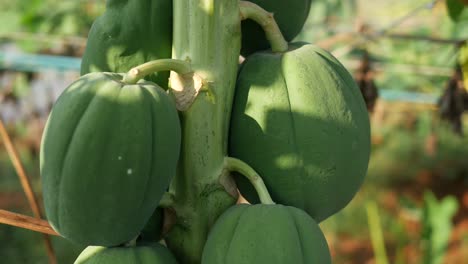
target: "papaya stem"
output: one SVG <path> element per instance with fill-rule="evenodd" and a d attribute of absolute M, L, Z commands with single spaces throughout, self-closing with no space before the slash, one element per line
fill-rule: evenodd
<path fill-rule="evenodd" d="M 274 18 L 272 13 L 270 13 L 261 7 L 251 2 L 247 1 L 240 1 L 240 5 L 239 3 L 241 18 L 242 20 L 249 19 L 253 20 L 261 26 L 265 32 L 266 37 L 270 44 L 273 52 L 281 53 L 288 50 L 288 44 L 281 32 L 277 23 Z"/>
<path fill-rule="evenodd" d="M 183 60 L 169 59 L 160 59 L 158 60 L 154 60 L 140 65 L 133 68 L 125 74 L 124 79 L 123 77 L 123 82 L 129 84 L 135 84 L 141 79 L 150 74 L 161 71 L 173 71 L 179 74 L 187 74 L 192 72 L 191 65 L 189 62 Z"/>
<path fill-rule="evenodd" d="M 234 95 L 241 43 L 241 24 L 239 12 L 239 0 L 177 0 L 173 2 L 174 17 L 173 30 L 173 59 L 190 60 L 195 75 L 202 79 L 202 88 L 196 98 L 185 111 L 180 112 L 182 135 L 181 153 L 176 177 L 171 182 L 170 190 L 175 196 L 175 203 L 172 208 L 176 216 L 175 223 L 164 238 L 168 247 L 182 264 L 197 264 L 201 263 L 204 246 L 211 228 L 223 212 L 236 203 L 236 197 L 226 191 L 226 187 L 222 184 L 220 175 L 224 173 L 224 159 L 227 154 L 227 146 L 229 130 L 229 121 Z M 179 78 L 174 78 L 174 74 L 170 78 L 170 87 L 174 93 L 180 82 Z M 182 80 L 183 90 L 197 90 L 186 86 L 186 82 Z M 193 93 L 188 93 L 188 98 L 193 98 Z M 194 78 L 192 84 L 198 83 Z"/>
<path fill-rule="evenodd" d="M 160 201 L 158 207 L 163 208 L 169 208 L 173 206 L 174 204 L 174 195 L 171 193 L 167 192 L 163 194 L 163 196 Z"/>
<path fill-rule="evenodd" d="M 224 161 L 225 169 L 229 171 L 236 172 L 240 173 L 248 179 L 256 190 L 262 204 L 275 204 L 270 195 L 265 185 L 263 180 L 260 176 L 254 169 L 244 162 L 238 159 L 230 157 L 226 157 Z"/>

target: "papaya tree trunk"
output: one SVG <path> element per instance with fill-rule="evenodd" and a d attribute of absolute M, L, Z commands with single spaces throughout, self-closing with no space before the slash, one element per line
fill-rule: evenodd
<path fill-rule="evenodd" d="M 231 181 L 224 182 L 219 179 L 229 179 L 228 173 L 223 167 L 223 161 L 227 154 L 227 140 L 230 115 L 233 98 L 240 51 L 240 20 L 238 0 L 174 0 L 174 34 L 173 59 L 190 60 L 195 74 L 201 77 L 203 81 L 203 87 L 195 101 L 188 110 L 180 113 L 182 128 L 182 147 L 177 176 L 170 187 L 170 191 L 174 196 L 175 203 L 173 207 L 177 216 L 176 222 L 166 238 L 166 243 L 181 263 L 200 263 L 204 244 L 210 228 L 219 215 L 230 206 L 235 204 L 237 193 L 235 186 Z M 177 85 L 173 74 L 170 81 L 172 86 Z"/>

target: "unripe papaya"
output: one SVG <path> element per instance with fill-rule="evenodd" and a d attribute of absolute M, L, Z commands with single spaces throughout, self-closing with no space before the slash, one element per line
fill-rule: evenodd
<path fill-rule="evenodd" d="M 176 264 L 177 262 L 171 252 L 165 247 L 159 244 L 156 243 L 147 245 L 132 247 L 116 247 L 108 248 L 97 246 L 89 246 L 81 253 L 74 263 L 75 264 Z"/>
<path fill-rule="evenodd" d="M 90 30 L 86 47 L 81 66 L 81 75 L 91 72 L 127 72 L 132 68 L 149 61 L 158 59 L 171 58 L 172 48 L 172 0 L 141 0 L 137 1 L 123 0 L 107 0 L 105 13 L 97 18 Z M 145 77 L 148 81 L 152 81 L 158 84 L 163 88 L 167 87 L 169 74 L 166 72 L 158 72 Z"/>
<path fill-rule="evenodd" d="M 159 201 L 175 174 L 180 150 L 181 132 L 178 115 L 174 102 L 163 89 L 151 82 L 143 81 L 130 85 L 122 82 L 123 75 L 111 73 L 91 73 L 81 77 L 67 88 L 57 100 L 47 121 L 41 144 L 40 159 L 40 166 L 46 215 L 53 228 L 64 237 L 78 244 L 108 246 L 115 246 L 135 238 L 156 209 Z"/>
<path fill-rule="evenodd" d="M 329 53 L 313 45 L 298 43 L 290 46 L 290 50 L 284 53 L 260 52 L 253 55 L 246 60 L 239 72 L 233 106 L 229 139 L 229 155 L 249 163 L 262 177 L 274 201 L 282 204 L 301 208 L 310 214 L 316 221 L 320 222 L 343 208 L 354 196 L 360 187 L 367 171 L 370 152 L 370 125 L 365 103 L 355 82 L 346 69 Z M 242 177 L 235 177 L 241 193 L 251 202 L 258 203 L 258 198 L 250 183 Z"/>
<path fill-rule="evenodd" d="M 273 13 L 275 21 L 276 21 L 283 35 L 288 42 L 295 38 L 303 28 L 309 14 L 311 4 L 311 0 L 247 0 L 258 5 L 267 11 Z M 257 51 L 269 49 L 270 45 L 265 36 L 263 29 L 256 22 L 249 20 L 244 20 L 242 23 L 242 44 L 241 53 L 243 56 L 247 56 Z"/>
<path fill-rule="evenodd" d="M 303 211 L 297 208 L 279 205 L 244 205 L 233 206 L 220 216 L 211 230 L 204 248 L 202 259 L 202 264 L 282 264 L 286 263 L 305 264 L 327 264 L 332 262 L 326 240 L 317 223 Z"/>
<path fill-rule="evenodd" d="M 152 215 L 141 231 L 140 234 L 140 238 L 142 241 L 149 242 L 158 242 L 161 238 L 163 229 L 164 219 L 164 210 L 160 208 L 157 208 L 153 213 Z"/>

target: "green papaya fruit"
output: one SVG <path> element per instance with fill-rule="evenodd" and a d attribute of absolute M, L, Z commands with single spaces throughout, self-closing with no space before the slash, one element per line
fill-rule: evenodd
<path fill-rule="evenodd" d="M 164 210 L 160 208 L 157 208 L 153 213 L 152 215 L 141 231 L 140 233 L 140 237 L 141 241 L 150 242 L 157 242 L 161 239 L 164 219 Z"/>
<path fill-rule="evenodd" d="M 202 264 L 282 264 L 286 263 L 305 264 L 324 264 L 331 263 L 331 257 L 326 240 L 317 223 L 303 211 L 297 208 L 279 205 L 244 205 L 233 206 L 220 216 L 210 231 L 202 256 Z"/>
<path fill-rule="evenodd" d="M 141 81 L 133 85 L 122 83 L 123 75 L 111 73 L 91 73 L 81 77 L 67 88 L 60 96 L 54 105 L 46 125 L 41 143 L 40 160 L 44 204 L 47 217 L 53 228 L 64 237 L 78 244 L 108 246 L 114 246 L 135 238 L 153 213 L 175 173 L 180 150 L 181 130 L 177 111 L 174 102 L 163 89 L 151 82 Z"/>
<path fill-rule="evenodd" d="M 171 58 L 172 52 L 172 0 L 142 0 L 138 1 L 120 0 L 106 0 L 106 10 L 93 24 L 90 30 L 86 47 L 82 60 L 81 69 L 82 75 L 92 72 L 126 72 L 134 67 L 149 61 L 158 59 Z M 161 87 L 166 88 L 168 84 L 169 72 L 158 72 L 145 77 L 148 81 L 152 81 L 160 85 Z"/>
<path fill-rule="evenodd" d="M 350 74 L 331 54 L 313 45 L 302 43 L 290 44 L 290 50 L 282 54 L 267 52 L 259 52 L 246 59 L 239 72 L 233 106 L 229 139 L 229 155 L 242 160 L 251 165 L 262 177 L 274 201 L 282 204 L 301 208 L 310 214 L 316 221 L 320 222 L 343 208 L 353 197 L 360 187 L 367 171 L 370 152 L 370 126 L 366 106 L 358 87 Z M 239 190 L 250 202 L 257 203 L 258 198 L 250 183 L 242 177 L 235 177 Z"/>
<path fill-rule="evenodd" d="M 290 0 L 286 1 L 282 0 L 247 0 L 258 5 L 264 9 L 272 13 L 283 35 L 288 42 L 294 39 L 302 29 L 306 21 L 309 13 L 312 0 Z M 242 40 L 241 53 L 243 56 L 247 56 L 257 51 L 269 49 L 270 45 L 265 36 L 263 29 L 255 22 L 251 20 L 244 20 L 241 25 L 242 35 Z"/>
<path fill-rule="evenodd" d="M 165 247 L 159 244 L 155 243 L 147 245 L 132 247 L 115 247 L 109 248 L 97 246 L 89 246 L 79 255 L 74 264 L 178 264 L 171 252 Z"/>

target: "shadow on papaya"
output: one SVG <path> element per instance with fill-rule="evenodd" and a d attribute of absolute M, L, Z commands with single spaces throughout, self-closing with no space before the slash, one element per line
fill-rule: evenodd
<path fill-rule="evenodd" d="M 180 124 L 174 103 L 163 90 L 151 82 L 141 81 L 134 85 L 128 85 L 121 82 L 122 75 L 111 73 L 91 73 L 81 77 L 64 91 L 53 107 L 45 128 L 42 140 L 40 159 L 40 166 L 46 215 L 53 228 L 64 237 L 78 244 L 87 245 L 114 246 L 124 243 L 136 237 L 142 229 L 156 208 L 170 181 L 174 177 L 180 149 Z"/>
<path fill-rule="evenodd" d="M 249 164 L 262 176 L 275 202 L 300 208 L 308 212 L 316 221 L 320 222 L 343 208 L 353 197 L 361 185 L 366 174 L 370 151 L 370 129 L 367 111 L 358 87 L 349 73 L 331 54 L 317 47 L 303 43 L 290 44 L 290 51 L 278 55 L 266 52 L 258 53 L 247 59 L 239 74 L 231 119 L 229 146 L 229 155 L 243 160 Z M 241 193 L 252 202 L 259 201 L 255 193 L 248 183 L 237 176 Z"/>
<path fill-rule="evenodd" d="M 306 211 L 317 221 L 321 221 L 340 210 L 350 201 L 361 186 L 367 167 L 367 155 L 360 155 L 353 146 L 357 142 L 353 139 L 360 136 L 356 132 L 348 133 L 354 129 L 348 124 L 331 121 L 308 115 L 281 110 L 272 110 L 267 113 L 264 128 L 247 114 L 239 117 L 243 133 L 239 134 L 231 130 L 229 150 L 231 156 L 241 159 L 253 167 L 263 179 L 273 199 L 277 203 L 297 207 Z M 251 203 L 259 203 L 259 199 L 252 185 L 242 176 L 236 174 L 235 179 L 241 194 Z"/>

